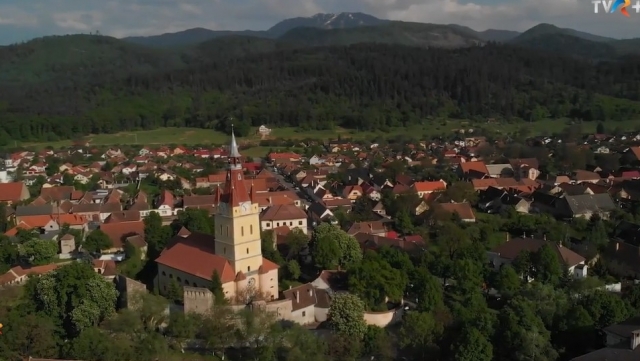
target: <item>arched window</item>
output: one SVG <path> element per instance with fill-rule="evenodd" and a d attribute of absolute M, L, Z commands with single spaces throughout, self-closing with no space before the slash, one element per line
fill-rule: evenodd
<path fill-rule="evenodd" d="M 166 275 L 165 271 L 162 271 L 162 276 L 166 276 Z"/>
<path fill-rule="evenodd" d="M 246 253 L 249 254 L 249 249 L 247 246 L 246 251 Z"/>
<path fill-rule="evenodd" d="M 223 253 L 226 254 L 226 247 L 223 248 Z"/>
<path fill-rule="evenodd" d="M 229 236 L 229 226 L 226 226 L 226 235 Z"/>
<path fill-rule="evenodd" d="M 181 278 L 179 277 L 177 277 L 177 282 L 181 282 Z"/>
<path fill-rule="evenodd" d="M 250 272 L 251 271 L 251 267 L 249 265 L 247 268 L 247 272 Z"/>
<path fill-rule="evenodd" d="M 241 226 L 241 236 L 244 236 L 244 226 Z"/>
<path fill-rule="evenodd" d="M 250 225 L 250 233 L 252 236 L 253 232 L 253 227 L 254 226 Z"/>
<path fill-rule="evenodd" d="M 189 286 L 189 281 L 187 280 L 185 280 L 185 285 Z"/>

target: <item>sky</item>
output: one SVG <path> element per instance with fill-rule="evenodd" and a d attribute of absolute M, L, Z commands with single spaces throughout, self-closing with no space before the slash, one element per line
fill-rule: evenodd
<path fill-rule="evenodd" d="M 5 45 L 47 35 L 57 35 L 96 32 L 116 37 L 140 35 L 154 35 L 197 27 L 202 27 L 214 30 L 265 30 L 283 19 L 300 16 L 311 16 L 317 13 L 362 12 L 385 19 L 445 24 L 453 23 L 467 26 L 480 31 L 490 28 L 523 31 L 540 23 L 548 23 L 600 35 L 621 38 L 640 37 L 640 14 L 631 9 L 629 18 L 623 17 L 620 13 L 608 14 L 601 12 L 594 15 L 594 5 L 589 0 L 317 0 L 0 0 L 0 44 Z"/>

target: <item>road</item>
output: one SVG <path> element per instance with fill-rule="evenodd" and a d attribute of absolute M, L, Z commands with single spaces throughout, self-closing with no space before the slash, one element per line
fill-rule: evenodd
<path fill-rule="evenodd" d="M 272 166 L 268 166 L 268 170 L 272 172 L 276 178 L 279 184 L 283 186 L 288 190 L 295 192 L 300 198 L 306 209 L 314 200 L 312 197 L 307 194 L 298 187 L 289 181 Z"/>

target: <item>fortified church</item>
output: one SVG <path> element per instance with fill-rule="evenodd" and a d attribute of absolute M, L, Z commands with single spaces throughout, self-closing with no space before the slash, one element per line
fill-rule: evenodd
<path fill-rule="evenodd" d="M 208 288 L 215 270 L 220 277 L 225 297 L 234 303 L 246 302 L 253 296 L 259 294 L 262 299 L 273 300 L 278 299 L 278 265 L 263 257 L 261 249 L 260 208 L 257 203 L 252 202 L 251 189 L 247 189 L 247 183 L 244 179 L 241 158 L 235 136 L 232 132 L 225 187 L 217 187 L 214 195 L 216 199 L 215 228 L 215 236 L 192 232 L 183 229 L 161 254 L 157 260 L 158 266 L 158 283 L 161 293 L 165 293 L 173 279 L 182 286 Z"/>

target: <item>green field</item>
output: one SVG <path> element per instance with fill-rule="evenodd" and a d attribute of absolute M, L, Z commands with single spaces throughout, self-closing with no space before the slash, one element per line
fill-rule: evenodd
<path fill-rule="evenodd" d="M 383 137 L 391 137 L 399 135 L 409 135 L 416 138 L 422 138 L 438 135 L 447 135 L 460 129 L 484 129 L 503 134 L 510 134 L 527 128 L 529 135 L 549 135 L 560 132 L 570 124 L 564 120 L 545 120 L 531 123 L 521 122 L 508 123 L 502 122 L 475 122 L 456 120 L 433 120 L 428 124 L 403 128 L 394 128 L 387 131 L 378 131 L 372 132 L 347 129 L 337 127 L 332 130 L 323 130 L 303 131 L 297 128 L 274 128 L 268 139 L 334 139 L 338 137 L 358 139 L 371 139 Z M 160 145 L 181 144 L 185 145 L 204 144 L 222 145 L 228 143 L 229 135 L 210 129 L 186 128 L 161 128 L 156 130 L 92 135 L 87 136 L 83 139 L 93 145 Z M 249 149 L 249 156 L 263 156 L 269 148 L 257 147 L 260 137 L 253 133 L 247 137 L 239 138 L 239 142 L 254 146 Z M 615 128 L 626 130 L 640 130 L 640 121 L 636 120 L 603 123 L 608 133 Z M 57 142 L 31 143 L 22 143 L 16 142 L 16 146 L 33 147 L 40 148 L 50 146 L 56 148 L 65 147 L 72 144 L 71 139 Z M 582 126 L 583 133 L 595 133 L 598 122 L 584 122 Z"/>

